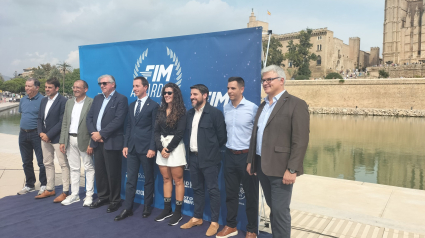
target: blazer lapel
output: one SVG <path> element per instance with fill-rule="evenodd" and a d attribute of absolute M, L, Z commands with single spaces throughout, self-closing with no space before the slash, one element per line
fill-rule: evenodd
<path fill-rule="evenodd" d="M 285 91 L 277 102 L 268 120 L 266 124 L 266 127 L 274 117 L 280 109 L 285 103 L 286 102 L 289 95 L 287 92 L 288 91 Z"/>
<path fill-rule="evenodd" d="M 80 114 L 79 122 L 79 126 L 80 126 L 82 122 L 84 117 L 85 117 L 88 112 L 88 107 L 89 101 L 88 103 L 87 96 L 86 98 L 83 105 L 82 110 Z M 75 102 L 72 103 L 75 105 Z"/>
<path fill-rule="evenodd" d="M 105 108 L 104 112 L 102 116 L 102 120 L 104 116 L 109 109 L 110 107 L 111 106 L 113 105 L 115 99 L 116 99 L 117 94 L 116 90 L 114 94 L 108 102 Z M 111 105 L 109 105 L 110 103 Z"/>
<path fill-rule="evenodd" d="M 146 111 L 150 104 L 151 100 L 149 97 L 148 97 L 145 102 L 137 118 L 134 119 L 136 120 L 135 123 L 136 125 L 140 119 L 141 119 L 142 115 L 144 112 L 145 111 Z"/>
<path fill-rule="evenodd" d="M 58 103 L 59 99 L 60 101 L 60 96 L 62 95 L 58 94 L 57 98 L 55 100 L 52 104 L 49 110 L 45 119 L 47 119 L 49 116 L 51 111 L 55 109 L 54 108 Z M 48 99 L 49 101 L 49 98 Z M 47 103 L 46 104 L 47 106 Z"/>

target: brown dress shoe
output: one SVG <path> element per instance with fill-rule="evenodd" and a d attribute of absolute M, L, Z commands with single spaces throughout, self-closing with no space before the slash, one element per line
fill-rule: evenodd
<path fill-rule="evenodd" d="M 57 197 L 55 198 L 53 202 L 55 203 L 59 203 L 66 199 L 67 196 L 69 196 L 64 193 L 62 193 Z"/>
<path fill-rule="evenodd" d="M 46 198 L 51 196 L 55 196 L 56 194 L 54 190 L 50 192 L 47 190 L 45 190 L 42 194 L 35 196 L 35 199 L 39 199 Z"/>
<path fill-rule="evenodd" d="M 247 231 L 246 236 L 245 238 L 257 238 L 257 234 L 252 232 L 248 232 Z"/>
<path fill-rule="evenodd" d="M 216 237 L 219 238 L 226 238 L 230 237 L 235 236 L 238 234 L 238 231 L 236 227 L 234 228 L 230 228 L 232 227 L 225 226 L 217 235 Z"/>
<path fill-rule="evenodd" d="M 179 228 L 183 229 L 187 229 L 191 228 L 195 226 L 199 226 L 203 224 L 203 220 L 201 219 L 197 220 L 199 221 L 193 222 L 192 219 L 191 219 L 186 223 L 184 224 Z"/>
<path fill-rule="evenodd" d="M 219 227 L 218 223 L 211 223 L 211 224 L 206 233 L 206 236 L 212 236 L 216 234 L 217 234 L 217 232 L 219 228 Z"/>

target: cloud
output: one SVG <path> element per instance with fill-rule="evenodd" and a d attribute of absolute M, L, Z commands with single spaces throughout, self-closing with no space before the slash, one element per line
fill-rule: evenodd
<path fill-rule="evenodd" d="M 67 62 L 69 65 L 70 63 L 73 67 L 74 68 L 79 68 L 79 51 L 77 50 L 73 51 L 72 51 L 68 54 L 68 58 L 64 61 Z"/>
<path fill-rule="evenodd" d="M 12 61 L 11 65 L 19 65 L 21 62 L 21 60 L 17 59 L 16 59 Z"/>

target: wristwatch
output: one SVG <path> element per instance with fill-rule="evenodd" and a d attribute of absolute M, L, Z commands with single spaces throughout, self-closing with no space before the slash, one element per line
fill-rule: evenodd
<path fill-rule="evenodd" d="M 297 172 L 297 171 L 292 169 L 288 169 L 291 174 L 293 174 Z"/>

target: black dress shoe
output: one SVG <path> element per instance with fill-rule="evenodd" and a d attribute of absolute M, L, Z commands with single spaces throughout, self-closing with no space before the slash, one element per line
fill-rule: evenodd
<path fill-rule="evenodd" d="M 123 220 L 124 219 L 128 217 L 133 215 L 133 212 L 130 210 L 128 210 L 124 209 L 121 213 L 120 215 L 116 216 L 114 220 L 117 221 Z"/>
<path fill-rule="evenodd" d="M 105 205 L 109 204 L 109 201 L 107 200 L 99 200 L 101 199 L 98 200 L 90 205 L 90 209 L 93 209 L 98 208 Z"/>
<path fill-rule="evenodd" d="M 114 203 L 110 203 L 110 204 L 107 210 L 107 213 L 111 213 L 117 211 L 121 205 L 120 202 L 116 202 Z"/>
<path fill-rule="evenodd" d="M 150 206 L 146 206 L 144 207 L 143 216 L 142 214 L 143 218 L 146 218 L 151 215 L 152 209 Z"/>

